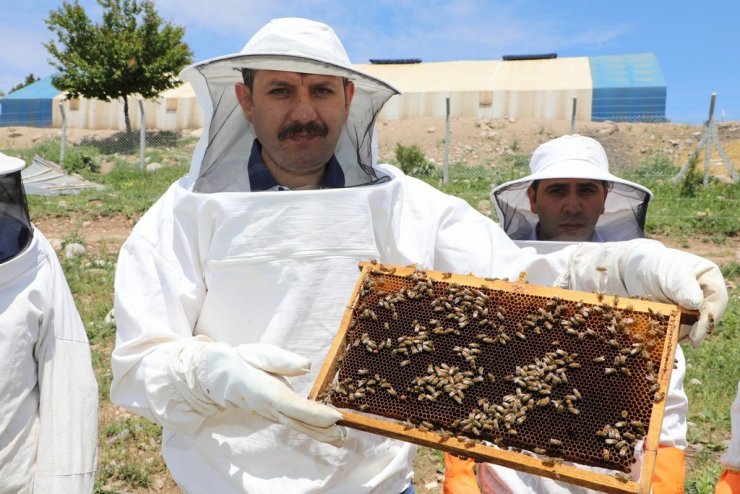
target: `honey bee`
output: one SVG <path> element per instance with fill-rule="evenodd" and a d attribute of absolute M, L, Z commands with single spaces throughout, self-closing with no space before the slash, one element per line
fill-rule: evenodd
<path fill-rule="evenodd" d="M 542 459 L 542 465 L 548 467 L 553 467 L 555 466 L 555 462 L 553 458 L 547 457 L 546 457 Z"/>
<path fill-rule="evenodd" d="M 450 431 L 446 430 L 442 430 L 437 433 L 439 434 L 441 438 L 440 441 L 444 442 L 445 441 L 452 437 L 452 433 Z"/>
<path fill-rule="evenodd" d="M 630 481 L 631 477 L 624 473 L 620 472 L 616 472 L 614 475 L 615 478 L 621 482 L 626 483 Z"/>

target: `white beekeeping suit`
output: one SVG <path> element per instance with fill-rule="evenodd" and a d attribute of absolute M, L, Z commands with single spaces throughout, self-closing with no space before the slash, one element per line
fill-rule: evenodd
<path fill-rule="evenodd" d="M 401 493 L 412 480 L 413 445 L 354 430 L 343 431 L 332 424 L 340 417 L 334 409 L 305 400 L 332 341 L 359 273 L 358 261 L 370 260 L 488 276 L 513 277 L 527 269 L 531 282 L 550 284 L 560 275 L 567 286 L 585 278 L 570 266 L 576 251 L 545 257 L 519 250 L 495 224 L 461 200 L 446 195 L 388 165 L 377 165 L 372 150 L 372 126 L 378 110 L 397 91 L 383 82 L 353 70 L 341 43 L 329 26 L 304 19 L 273 20 L 253 36 L 241 53 L 193 65 L 181 75 L 193 85 L 208 121 L 194 154 L 189 175 L 171 186 L 161 199 L 144 215 L 121 250 L 116 276 L 115 310 L 118 333 L 113 358 L 111 400 L 163 425 L 163 454 L 172 475 L 185 492 L 254 493 Z M 245 68 L 343 76 L 355 82 L 355 96 L 335 154 L 346 177 L 345 188 L 294 191 L 272 190 L 251 193 L 246 165 L 256 133 L 241 113 L 234 89 Z M 623 264 L 642 263 L 663 248 L 650 242 L 603 254 Z M 631 291 L 663 287 L 670 297 L 684 296 L 654 279 L 652 274 L 629 283 Z M 692 269 L 686 286 L 685 303 L 696 306 L 704 299 Z M 579 251 L 583 266 L 604 260 L 595 252 Z M 614 281 L 621 284 L 620 268 L 615 265 Z"/>
<path fill-rule="evenodd" d="M 30 222 L 20 172 L 24 161 L 0 154 L 0 493 L 83 493 L 92 491 L 96 464 L 97 426 L 97 386 L 93 372 L 87 337 L 56 255 L 46 239 Z"/>

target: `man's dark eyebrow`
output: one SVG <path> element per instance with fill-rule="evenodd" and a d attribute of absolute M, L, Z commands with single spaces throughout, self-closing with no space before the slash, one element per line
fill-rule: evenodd
<path fill-rule="evenodd" d="M 276 80 L 271 80 L 267 82 L 268 85 L 272 87 L 278 86 L 279 87 L 294 87 L 295 85 L 287 81 L 282 80 L 278 79 L 274 79 Z"/>
<path fill-rule="evenodd" d="M 548 184 L 545 186 L 545 190 L 549 190 L 552 188 L 558 188 L 567 187 L 569 184 L 566 182 L 556 182 Z"/>

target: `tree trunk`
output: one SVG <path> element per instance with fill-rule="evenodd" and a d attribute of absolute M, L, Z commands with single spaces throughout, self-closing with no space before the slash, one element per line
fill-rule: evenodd
<path fill-rule="evenodd" d="M 127 133 L 131 133 L 131 127 L 129 115 L 129 109 L 128 104 L 127 95 L 123 95 L 124 109 L 124 114 L 126 130 Z"/>

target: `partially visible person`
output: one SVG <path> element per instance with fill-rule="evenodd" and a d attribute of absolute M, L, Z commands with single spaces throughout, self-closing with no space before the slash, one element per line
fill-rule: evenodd
<path fill-rule="evenodd" d="M 21 177 L 24 161 L 0 153 L 0 493 L 88 493 L 93 490 L 97 447 L 97 413 L 98 395 L 87 337 L 62 270 L 54 251 L 46 239 L 31 223 Z"/>
<path fill-rule="evenodd" d="M 599 142 L 592 138 L 575 134 L 552 139 L 540 145 L 530 159 L 530 175 L 496 186 L 491 193 L 491 200 L 494 205 L 501 225 L 510 237 L 521 247 L 532 247 L 543 253 L 556 251 L 577 242 L 604 242 L 608 240 L 626 240 L 644 237 L 644 227 L 648 205 L 653 195 L 649 189 L 610 173 L 607 154 Z M 688 399 L 684 391 L 685 358 L 679 345 L 676 350 L 677 366 L 672 372 L 660 440 L 660 446 L 653 479 L 653 494 L 683 492 L 688 405 Z M 554 481 L 489 464 L 481 464 L 477 470 L 484 492 L 558 492 L 559 487 Z M 445 494 L 460 494 L 471 491 L 469 485 L 474 477 L 472 461 L 446 455 Z"/>
<path fill-rule="evenodd" d="M 720 458 L 723 470 L 715 489 L 715 494 L 740 494 L 740 382 L 738 382 L 738 387 L 736 397 L 731 407 L 731 437 L 728 449 Z"/>

